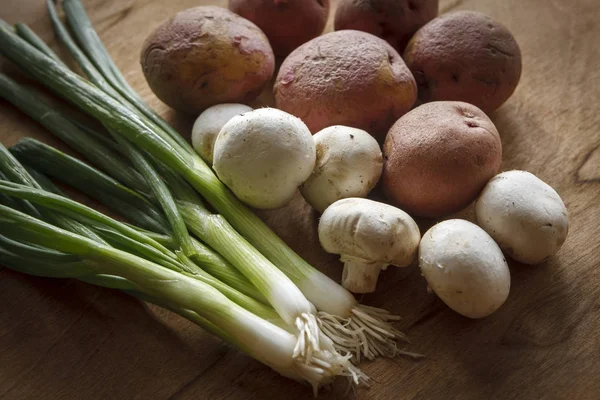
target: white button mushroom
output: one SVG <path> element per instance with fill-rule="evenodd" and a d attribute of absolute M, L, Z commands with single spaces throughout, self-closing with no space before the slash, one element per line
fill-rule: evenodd
<path fill-rule="evenodd" d="M 300 190 L 305 199 L 312 207 L 321 212 L 334 202 L 343 198 L 356 197 L 366 197 L 375 186 L 381 176 L 383 165 L 382 153 L 376 140 L 364 130 L 339 125 L 329 127 L 320 131 L 313 136 L 316 147 L 317 161 L 313 172 L 306 182 L 301 185 Z"/>
<path fill-rule="evenodd" d="M 369 293 L 375 290 L 379 273 L 389 265 L 401 267 L 410 265 L 416 258 L 420 239 L 420 234 L 418 226 L 412 218 L 402 210 L 389 205 L 362 198 L 349 198 L 337 201 L 327 208 L 321 217 L 318 227 L 319 240 L 323 248 L 329 253 L 340 254 L 340 259 L 344 264 L 342 285 L 349 290 L 356 293 Z"/>
<path fill-rule="evenodd" d="M 430 289 L 434 291 L 441 300 L 455 311 L 469 318 L 481 318 L 489 315 L 495 311 L 505 302 L 510 290 L 510 274 L 507 263 L 500 248 L 484 230 L 469 221 L 456 219 L 441 222 L 429 229 L 424 235 L 419 248 L 419 263 L 422 274 L 427 281 Z"/>
<path fill-rule="evenodd" d="M 568 231 L 568 213 L 563 201 L 555 190 L 530 172 L 513 170 L 501 173 L 492 178 L 485 187 L 475 205 L 476 216 L 478 224 L 493 237 L 503 250 L 512 258 L 522 263 L 529 264 L 539 264 L 552 255 L 556 254 L 566 239 Z"/>
<path fill-rule="evenodd" d="M 232 103 L 225 104 L 219 104 L 208 108 L 199 115 L 192 128 L 191 138 L 193 147 L 203 160 L 212 165 L 213 161 L 213 151 L 214 143 L 222 127 L 233 117 L 253 110 L 251 107 L 242 104 Z"/>
<path fill-rule="evenodd" d="M 253 207 L 263 209 L 278 208 L 288 203 L 293 197 L 299 185 L 309 177 L 314 168 L 316 156 L 315 146 L 310 131 L 300 119 L 277 109 L 262 108 L 234 117 L 223 127 L 215 142 L 213 167 L 218 176 L 233 192 L 240 200 Z"/>

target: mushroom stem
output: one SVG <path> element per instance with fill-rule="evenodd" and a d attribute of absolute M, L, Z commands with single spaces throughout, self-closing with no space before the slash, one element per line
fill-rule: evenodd
<path fill-rule="evenodd" d="M 371 293 L 375 291 L 378 277 L 381 270 L 387 267 L 389 263 L 375 262 L 371 262 L 352 257 L 342 257 L 341 260 L 344 264 L 344 268 L 342 278 L 342 286 L 354 293 Z"/>

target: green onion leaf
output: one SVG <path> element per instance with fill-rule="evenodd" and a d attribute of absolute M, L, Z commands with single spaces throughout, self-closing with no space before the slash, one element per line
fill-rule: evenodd
<path fill-rule="evenodd" d="M 34 31 L 30 29 L 27 25 L 22 23 L 15 24 L 15 30 L 17 34 L 29 43 L 48 56 L 60 61 L 59 57 L 50 48 L 43 40 L 36 35 Z"/>

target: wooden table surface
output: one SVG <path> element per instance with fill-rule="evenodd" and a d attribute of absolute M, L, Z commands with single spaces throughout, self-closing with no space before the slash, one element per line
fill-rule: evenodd
<path fill-rule="evenodd" d="M 381 359 L 361 366 L 377 382 L 369 389 L 349 391 L 344 381 L 320 393 L 321 399 L 600 399 L 600 23 L 600 2 L 596 0 L 553 1 L 545 0 L 440 0 L 440 11 L 468 9 L 486 12 L 509 27 L 522 48 L 524 74 L 513 98 L 491 116 L 501 133 L 504 150 L 503 169 L 527 169 L 559 191 L 570 212 L 570 235 L 558 255 L 542 265 L 530 267 L 511 262 L 512 288 L 506 304 L 491 317 L 474 321 L 459 316 L 428 292 L 416 267 L 383 272 L 377 293 L 362 297 L 363 303 L 384 307 L 404 317 L 398 324 L 413 340 L 412 350 L 425 353 L 429 357 L 419 362 L 403 359 Z M 33 278 L 4 269 L 0 271 L 0 399 L 311 399 L 311 389 L 283 378 L 180 317 L 132 299 L 126 295 L 74 281 Z M 175 114 L 153 97 L 145 82 L 137 59 L 144 38 L 165 18 L 179 10 L 209 2 L 200 0 L 89 0 L 83 1 L 103 41 L 133 87 L 182 132 L 188 135 L 193 119 Z M 269 224 L 305 258 L 338 280 L 342 268 L 336 258 L 321 251 L 315 233 L 317 217 L 298 196 L 286 209 L 262 214 Z M 0 15 L 11 23 L 25 21 L 57 50 L 43 0 L 1 0 Z M 48 133 L 6 103 L 0 102 L 0 141 L 9 146 L 25 135 L 56 143 Z M 270 95 L 264 94 L 258 104 L 270 104 Z M 470 208 L 459 215 L 472 218 Z M 433 221 L 421 221 L 422 229 Z M 211 3 L 225 5 L 225 0 Z"/>

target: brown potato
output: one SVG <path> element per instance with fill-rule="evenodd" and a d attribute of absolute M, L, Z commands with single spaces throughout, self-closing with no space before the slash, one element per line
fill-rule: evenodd
<path fill-rule="evenodd" d="M 383 139 L 386 131 L 399 117 L 408 111 L 416 99 L 416 85 L 413 77 L 398 53 L 385 41 L 368 33 L 351 30 L 345 30 L 330 33 L 316 38 L 299 47 L 286 58 L 281 67 L 274 86 L 274 92 L 277 107 L 302 119 L 313 133 L 331 125 L 343 125 L 362 129 L 379 139 Z"/>
<path fill-rule="evenodd" d="M 335 30 L 354 29 L 370 33 L 382 38 L 392 45 L 398 52 L 402 53 L 410 39 L 417 30 L 438 15 L 438 6 L 439 0 L 341 0 L 336 10 L 334 25 Z"/>
<path fill-rule="evenodd" d="M 159 98 L 174 109 L 190 113 L 198 114 L 207 107 L 221 103 L 246 103 L 257 97 L 274 73 L 274 54 L 264 33 L 251 22 L 223 8 L 207 6 L 184 10 L 162 24 L 148 37 L 143 46 L 141 54 L 142 69 L 150 87 Z"/>
<path fill-rule="evenodd" d="M 404 58 L 416 79 L 419 89 L 419 98 L 422 102 L 445 100 L 464 101 L 475 105 L 488 113 L 498 108 L 511 96 L 518 84 L 521 73 L 521 53 L 517 43 L 508 29 L 488 16 L 478 12 L 462 11 L 440 16 L 421 28 L 410 41 L 404 53 Z"/>
<path fill-rule="evenodd" d="M 286 56 L 297 47 L 318 36 L 323 32 L 329 13 L 330 0 L 229 0 L 229 9 L 256 24 L 267 36 L 276 55 L 281 56 Z"/>
<path fill-rule="evenodd" d="M 478 108 L 468 103 L 443 101 L 424 104 L 411 111 L 397 121 L 390 130 L 386 138 L 383 151 L 384 157 L 384 169 L 382 179 L 382 188 L 387 198 L 395 205 L 412 215 L 434 218 L 443 216 L 462 209 L 472 202 L 487 183 L 498 171 L 502 156 L 502 148 L 499 134 L 491 120 Z"/>

